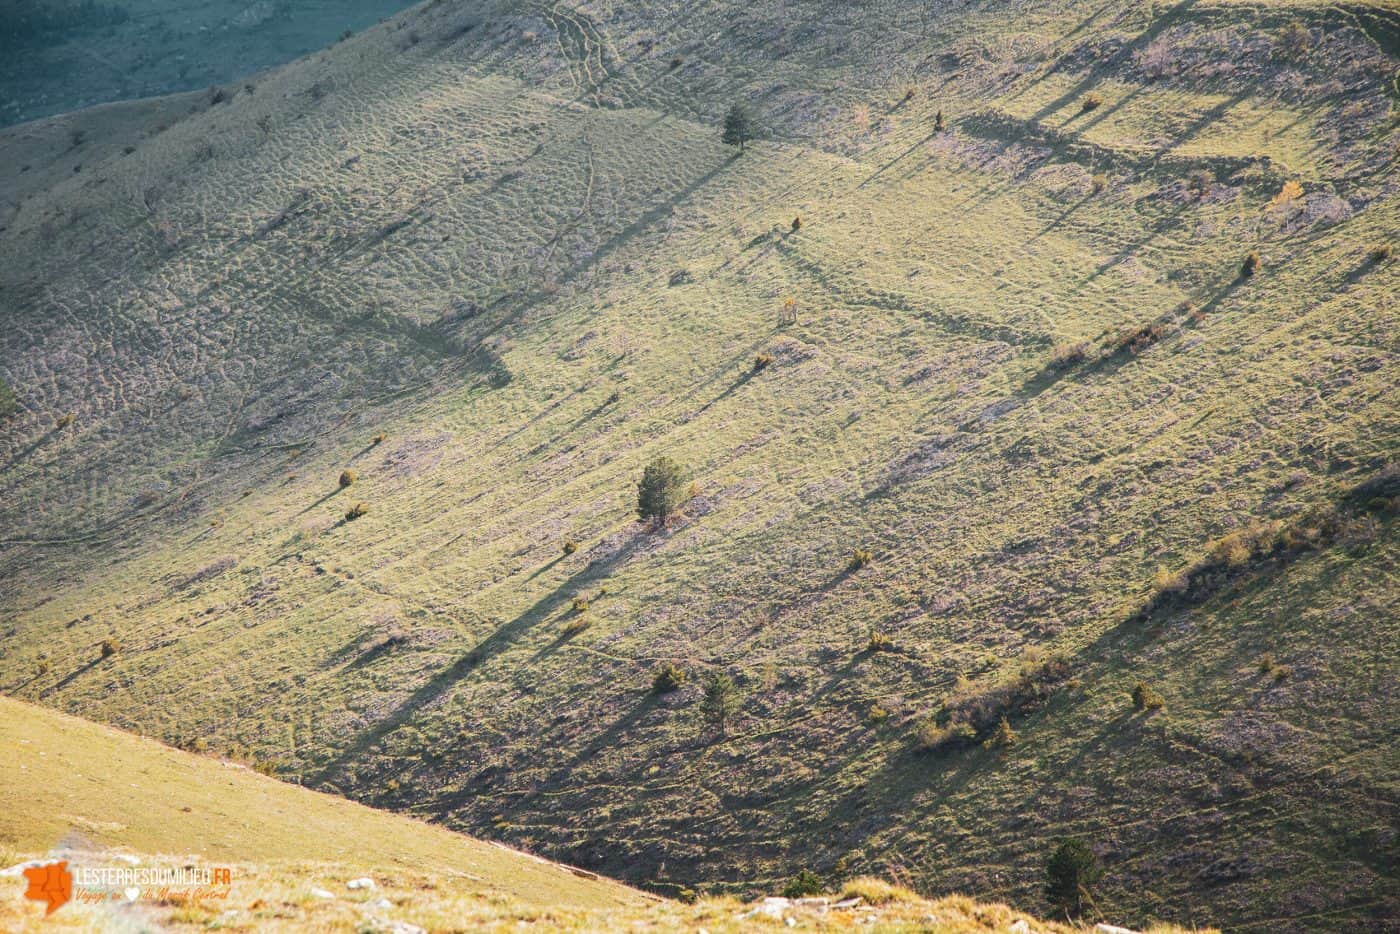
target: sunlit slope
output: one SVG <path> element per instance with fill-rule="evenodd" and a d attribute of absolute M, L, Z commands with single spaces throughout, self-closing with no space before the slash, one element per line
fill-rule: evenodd
<path fill-rule="evenodd" d="M 476 7 L 441 2 L 276 74 L 27 200 L 4 231 L 4 295 L 17 326 L 0 335 L 0 370 L 23 408 L 4 430 L 5 691 L 184 742 L 253 754 L 290 776 L 674 890 L 703 882 L 767 891 L 804 866 L 835 879 L 898 867 L 922 885 L 1038 904 L 1043 861 L 1059 834 L 1084 835 L 1105 855 L 1104 899 L 1116 916 L 1286 924 L 1393 916 L 1396 892 L 1366 842 L 1395 799 L 1382 728 L 1396 714 L 1392 514 L 1348 498 L 1396 456 L 1395 262 L 1372 254 L 1395 235 L 1393 61 L 1377 13 L 1359 25 L 1320 7 L 1230 4 L 983 4 L 960 12 L 912 5 Z M 1124 623 L 1154 587 L 1233 530 L 1341 507 L 1354 530 L 1231 571 L 1253 597 L 1201 590 L 1141 631 Z M 1070 665 L 1039 712 L 1008 710 L 1016 746 L 915 751 L 916 727 L 958 693 L 1016 667 L 1026 650 L 1066 653 Z M 658 453 L 680 460 L 696 480 L 684 519 L 658 534 L 634 522 L 635 480 Z M 770 133 L 740 157 L 717 142 L 717 117 L 739 95 L 751 97 Z M 701 681 L 727 671 L 745 695 L 723 739 L 697 713 Z M 1137 716 L 1127 693 L 1141 679 L 1167 698 L 1164 712 Z M 652 695 L 653 670 L 673 662 L 690 674 L 681 692 Z M 1259 728 L 1248 756 L 1219 749 L 1243 719 Z M 1312 795 L 1314 775 L 1345 768 L 1345 793 Z M 1254 686 L 1262 651 L 1292 673 Z M 895 651 L 867 651 L 876 629 Z"/>
<path fill-rule="evenodd" d="M 115 850 L 198 858 L 216 863 L 289 862 L 308 864 L 331 863 L 388 871 L 411 871 L 451 876 L 459 895 L 500 895 L 539 906 L 606 908 L 642 903 L 646 897 L 625 887 L 435 827 L 264 777 L 241 765 L 182 752 L 145 739 L 4 697 L 0 702 L 0 735 L 8 752 L 0 764 L 0 838 L 10 854 Z"/>

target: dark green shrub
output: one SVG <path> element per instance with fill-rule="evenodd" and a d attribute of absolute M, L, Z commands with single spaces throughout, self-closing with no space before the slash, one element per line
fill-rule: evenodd
<path fill-rule="evenodd" d="M 1262 266 L 1262 257 L 1257 250 L 1249 253 L 1243 262 L 1240 269 L 1240 274 L 1241 278 L 1248 278 L 1252 277 L 1259 271 Z"/>
<path fill-rule="evenodd" d="M 742 694 L 731 677 L 724 673 L 717 673 L 706 681 L 700 709 L 706 720 L 717 728 L 722 735 L 728 723 L 739 710 L 742 703 Z"/>
<path fill-rule="evenodd" d="M 791 230 L 794 232 L 800 231 L 803 222 L 800 216 L 795 216 L 791 225 Z"/>
<path fill-rule="evenodd" d="M 656 670 L 652 679 L 652 690 L 656 693 L 661 694 L 673 692 L 683 686 L 687 679 L 686 673 L 674 664 L 669 664 Z"/>
<path fill-rule="evenodd" d="M 1060 843 L 1047 862 L 1045 895 L 1052 906 L 1062 911 L 1067 918 L 1077 917 L 1082 914 L 1084 899 L 1089 896 L 1089 890 L 1103 874 L 1097 865 L 1097 858 L 1087 844 L 1078 839 L 1069 839 Z"/>
<path fill-rule="evenodd" d="M 665 456 L 660 456 L 651 461 L 645 469 L 642 479 L 638 485 L 638 514 L 641 521 L 653 520 L 659 525 L 663 525 L 684 499 L 686 484 L 684 471 L 675 461 Z"/>
<path fill-rule="evenodd" d="M 814 873 L 809 870 L 804 869 L 786 884 L 781 893 L 783 897 L 793 899 L 809 897 L 819 895 L 823 889 L 820 878 Z"/>
<path fill-rule="evenodd" d="M 1145 683 L 1139 682 L 1133 689 L 1131 693 L 1134 708 L 1139 711 L 1149 711 L 1161 709 L 1165 702 L 1161 695 Z"/>
<path fill-rule="evenodd" d="M 724 120 L 722 138 L 722 142 L 727 145 L 737 145 L 741 153 L 745 150 L 746 143 L 754 137 L 755 129 L 755 122 L 751 112 L 746 103 L 742 102 L 735 102 L 729 109 Z"/>
<path fill-rule="evenodd" d="M 888 635 L 877 629 L 872 629 L 869 634 L 866 646 L 867 651 L 872 652 L 891 651 L 895 648 L 893 640 Z"/>

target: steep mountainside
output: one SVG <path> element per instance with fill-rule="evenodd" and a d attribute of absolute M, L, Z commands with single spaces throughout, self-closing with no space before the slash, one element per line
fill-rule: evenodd
<path fill-rule="evenodd" d="M 320 54 L 213 95 L 182 119 L 132 107 L 121 144 L 96 131 L 83 158 L 61 142 L 87 115 L 11 129 L 0 142 L 13 204 L 0 219 L 0 371 L 19 407 L 0 424 L 0 690 L 184 744 L 255 756 L 284 775 L 658 888 L 769 891 L 803 867 L 836 881 L 870 871 L 1038 909 L 1045 856 L 1066 835 L 1091 842 L 1106 869 L 1097 904 L 1111 916 L 1280 930 L 1400 919 L 1397 879 L 1397 343 L 1397 14 L 1381 3 L 1079 0 L 1040 2 L 467 3 L 436 0 Z M 660 531 L 635 521 L 636 482 L 649 459 L 666 454 L 695 481 L 684 514 Z M 742 704 L 722 732 L 701 718 L 702 683 L 717 673 L 735 680 Z M 741 154 L 719 142 L 720 117 L 736 99 L 750 102 L 765 132 Z M 672 664 L 687 676 L 678 691 L 653 692 L 653 673 Z"/>

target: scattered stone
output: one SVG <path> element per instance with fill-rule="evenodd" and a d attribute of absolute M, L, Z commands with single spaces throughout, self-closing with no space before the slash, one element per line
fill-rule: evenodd
<path fill-rule="evenodd" d="M 329 891 L 318 887 L 314 887 L 309 890 L 310 895 L 317 898 L 330 899 L 336 897 Z"/>
<path fill-rule="evenodd" d="M 346 884 L 346 888 L 353 890 L 371 890 L 375 888 L 375 884 L 373 880 L 367 877 L 362 877 L 350 880 Z"/>

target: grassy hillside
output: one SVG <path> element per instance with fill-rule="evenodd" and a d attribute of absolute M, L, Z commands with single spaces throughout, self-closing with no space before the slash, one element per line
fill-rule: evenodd
<path fill-rule="evenodd" d="M 930 902 L 875 880 L 856 880 L 841 895 L 842 906 L 766 904 L 749 906 L 713 898 L 690 906 L 659 899 L 576 870 L 258 775 L 243 765 L 200 757 L 32 705 L 0 698 L 0 738 L 11 753 L 0 765 L 0 871 L 25 855 L 62 856 L 73 866 L 178 866 L 191 864 L 230 867 L 233 883 L 226 896 L 205 899 L 141 897 L 131 904 L 91 903 L 76 898 L 46 918 L 43 904 L 23 899 L 24 885 L 5 880 L 0 916 L 6 930 L 233 928 L 282 931 L 444 930 L 513 928 L 524 922 L 543 930 L 611 930 L 638 925 L 674 931 L 702 925 L 715 930 L 744 930 L 766 908 L 800 929 L 816 929 L 838 918 L 877 923 L 880 930 L 920 930 L 951 934 L 1004 931 L 1020 920 L 1049 932 L 1070 930 L 996 906 L 953 897 Z M 374 887 L 349 889 L 345 881 L 368 877 Z"/>
<path fill-rule="evenodd" d="M 1393 464 L 1397 453 L 1395 200 L 1397 17 L 1382 4 L 1195 2 L 605 4 L 453 3 L 442 0 L 279 71 L 77 169 L 55 154 L 4 223 L 0 371 L 19 407 L 0 427 L 0 690 L 183 744 L 256 759 L 287 777 L 619 875 L 660 890 L 771 891 L 803 867 L 836 882 L 870 871 L 1041 909 L 1044 858 L 1062 836 L 1088 839 L 1106 868 L 1097 903 L 1111 917 L 1279 929 L 1389 922 L 1400 914 L 1394 864 L 1397 589 Z M 659 532 L 635 521 L 635 481 L 661 453 L 687 466 L 695 486 L 681 518 Z M 741 156 L 718 142 L 718 120 L 736 98 L 751 101 L 765 134 Z M 743 701 L 723 735 L 700 716 L 703 681 L 730 675 Z M 667 664 L 687 673 L 680 691 L 654 693 L 652 675 Z M 1165 705 L 1136 712 L 1129 692 L 1142 681 Z"/>

